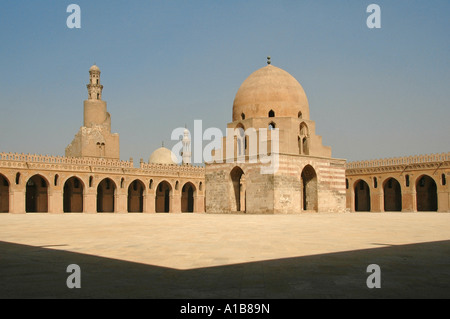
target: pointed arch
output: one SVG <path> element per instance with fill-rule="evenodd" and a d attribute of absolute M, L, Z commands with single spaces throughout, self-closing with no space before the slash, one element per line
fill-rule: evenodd
<path fill-rule="evenodd" d="M 232 192 L 231 211 L 245 212 L 246 208 L 245 175 L 243 171 L 240 167 L 236 166 L 231 170 L 230 174 L 231 188 Z"/>
<path fill-rule="evenodd" d="M 437 184 L 433 178 L 427 175 L 423 175 L 418 177 L 416 181 L 416 193 L 417 211 L 437 211 L 438 207 L 437 188 Z"/>
<path fill-rule="evenodd" d="M 371 209 L 370 189 L 368 183 L 363 180 L 357 180 L 354 185 L 355 211 L 370 211 Z"/>
<path fill-rule="evenodd" d="M 402 195 L 401 186 L 399 182 L 394 178 L 388 178 L 384 183 L 383 187 L 384 201 L 384 211 L 402 211 Z"/>
<path fill-rule="evenodd" d="M 115 212 L 115 201 L 116 185 L 112 179 L 108 178 L 104 178 L 99 184 L 97 188 L 97 212 L 102 213 L 111 212 Z"/>
<path fill-rule="evenodd" d="M 307 124 L 304 122 L 302 122 L 299 127 L 298 146 L 299 150 L 299 154 L 304 155 L 309 155 L 309 130 Z"/>
<path fill-rule="evenodd" d="M 10 183 L 9 181 L 4 175 L 0 174 L 0 213 L 5 213 L 9 212 L 9 193 Z"/>
<path fill-rule="evenodd" d="M 302 206 L 303 210 L 308 211 L 318 211 L 318 190 L 317 175 L 314 169 L 311 165 L 306 165 L 303 169 L 301 174 L 302 190 Z"/>
<path fill-rule="evenodd" d="M 64 184 L 63 193 L 63 209 L 65 213 L 80 212 L 84 212 L 84 205 L 83 201 L 84 193 L 84 184 L 80 178 L 73 176 L 67 180 Z"/>
<path fill-rule="evenodd" d="M 182 188 L 181 203 L 181 211 L 184 212 L 194 212 L 195 210 L 195 201 L 196 189 L 194 184 L 190 182 L 186 182 L 183 186 Z"/>
<path fill-rule="evenodd" d="M 172 205 L 172 199 L 171 201 L 172 193 L 172 187 L 170 183 L 164 180 L 159 183 L 157 189 L 156 187 L 155 206 L 155 211 L 157 212 L 168 213 L 171 211 Z"/>
<path fill-rule="evenodd" d="M 48 190 L 49 184 L 48 180 L 41 175 L 37 174 L 29 178 L 26 184 L 26 213 L 47 212 L 48 210 Z"/>
<path fill-rule="evenodd" d="M 137 179 L 130 183 L 130 184 L 128 188 L 128 212 L 138 212 L 142 213 L 143 211 L 144 195 L 145 190 L 145 186 L 143 182 L 138 179 Z"/>

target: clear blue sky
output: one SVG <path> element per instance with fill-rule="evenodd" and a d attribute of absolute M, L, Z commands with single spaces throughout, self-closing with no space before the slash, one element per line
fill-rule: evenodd
<path fill-rule="evenodd" d="M 264 66 L 268 55 L 272 57 L 273 64 L 291 73 L 302 85 L 309 99 L 311 117 L 316 123 L 316 133 L 322 136 L 324 145 L 331 146 L 334 157 L 356 160 L 444 152 L 450 151 L 450 18 L 450 0 L 343 1 L 266 1 L 262 0 L 228 1 L 110 1 L 91 0 L 51 1 L 2 0 L 0 6 L 0 151 L 62 155 L 83 122 L 83 102 L 87 97 L 88 68 L 95 62 L 102 70 L 103 97 L 112 116 L 112 131 L 121 134 L 121 159 L 148 160 L 149 155 L 165 141 L 165 146 L 171 146 L 170 135 L 173 129 L 185 125 L 192 128 L 194 119 L 202 119 L 205 127 L 218 127 L 224 130 L 231 117 L 233 99 L 241 83 L 254 71 Z M 380 4 L 382 29 L 368 29 L 366 7 L 372 3 Z M 68 29 L 66 8 L 71 2 L 81 6 L 81 29 Z"/>

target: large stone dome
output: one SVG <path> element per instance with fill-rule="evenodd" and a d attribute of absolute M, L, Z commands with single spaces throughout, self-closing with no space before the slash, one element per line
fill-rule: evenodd
<path fill-rule="evenodd" d="M 305 93 L 302 87 L 296 79 L 286 71 L 272 65 L 267 65 L 251 74 L 241 85 L 235 97 L 233 107 L 233 121 L 258 117 L 269 117 L 269 112 L 273 111 L 275 117 L 289 117 L 309 119 L 309 104 Z"/>
<path fill-rule="evenodd" d="M 151 155 L 149 159 L 149 163 L 152 164 L 156 164 L 175 165 L 177 160 L 177 159 L 175 155 L 172 151 L 164 147 L 161 147 L 154 151 Z"/>

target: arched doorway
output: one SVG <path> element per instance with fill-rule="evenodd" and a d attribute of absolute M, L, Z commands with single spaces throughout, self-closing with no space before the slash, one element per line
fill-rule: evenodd
<path fill-rule="evenodd" d="M 194 203 L 195 187 L 192 183 L 188 182 L 183 186 L 182 190 L 181 203 L 181 208 L 182 212 L 194 212 Z"/>
<path fill-rule="evenodd" d="M 401 211 L 402 209 L 402 200 L 401 187 L 399 182 L 394 178 L 389 178 L 389 179 L 385 181 L 383 189 L 384 195 L 384 210 L 387 211 Z"/>
<path fill-rule="evenodd" d="M 41 212 L 48 212 L 48 183 L 45 178 L 39 175 L 35 175 L 27 181 L 26 188 L 26 213 Z"/>
<path fill-rule="evenodd" d="M 306 165 L 301 174 L 302 189 L 302 203 L 303 203 L 302 207 L 304 211 L 318 211 L 318 194 L 317 181 L 317 177 L 316 173 L 314 169 L 311 165 Z"/>
<path fill-rule="evenodd" d="M 230 173 L 232 192 L 231 211 L 246 212 L 246 208 L 245 175 L 243 171 L 240 167 L 235 167 Z"/>
<path fill-rule="evenodd" d="M 109 178 L 105 178 L 105 179 L 101 181 L 97 188 L 97 212 L 101 213 L 104 212 L 114 212 L 115 210 L 114 200 L 116 187 L 115 183 Z"/>
<path fill-rule="evenodd" d="M 76 177 L 71 177 L 66 181 L 64 185 L 63 204 L 63 208 L 65 213 L 76 212 L 83 212 L 83 197 L 84 189 L 82 181 Z"/>
<path fill-rule="evenodd" d="M 9 212 L 9 182 L 6 177 L 0 174 L 0 213 Z"/>
<path fill-rule="evenodd" d="M 162 181 L 158 186 L 156 190 L 155 205 L 155 211 L 158 212 L 163 212 L 167 213 L 170 212 L 171 207 L 170 196 L 171 198 L 172 189 L 171 185 L 166 181 Z"/>
<path fill-rule="evenodd" d="M 370 202 L 370 191 L 369 186 L 365 181 L 361 180 L 356 183 L 355 184 L 354 190 L 355 194 L 355 211 L 370 211 L 371 207 Z"/>
<path fill-rule="evenodd" d="M 129 185 L 128 190 L 128 212 L 143 212 L 143 200 L 145 187 L 143 183 L 139 180 L 135 180 Z"/>
<path fill-rule="evenodd" d="M 438 206 L 437 195 L 437 187 L 436 183 L 432 177 L 425 175 L 417 179 L 416 186 L 417 210 L 418 211 L 437 211 Z"/>

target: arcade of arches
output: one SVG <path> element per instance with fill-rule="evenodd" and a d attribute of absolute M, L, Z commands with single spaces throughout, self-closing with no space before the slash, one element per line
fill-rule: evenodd
<path fill-rule="evenodd" d="M 430 212 L 450 212 L 450 197 L 449 186 L 447 182 L 447 177 L 450 173 L 449 162 L 430 161 L 425 164 L 421 163 L 413 164 L 407 166 L 403 165 L 387 165 L 381 166 L 361 164 L 355 165 L 350 164 L 346 171 L 347 205 L 347 210 L 358 212 L 413 212 L 417 211 Z"/>
<path fill-rule="evenodd" d="M 159 165 L 151 166 L 156 170 L 166 170 L 164 178 L 158 174 L 149 174 L 148 166 L 146 170 L 132 169 L 140 175 L 123 174 L 123 175 L 71 172 L 60 170 L 41 170 L 37 171 L 20 168 L 5 168 L 5 161 L 0 161 L 0 213 L 148 213 L 163 212 L 167 213 L 196 212 L 204 212 L 204 175 L 202 167 L 167 165 Z M 25 167 L 18 162 L 14 162 L 15 166 Z"/>

